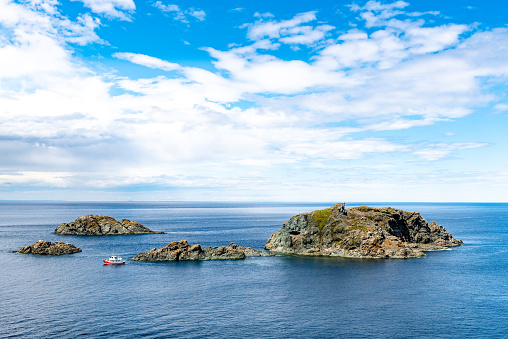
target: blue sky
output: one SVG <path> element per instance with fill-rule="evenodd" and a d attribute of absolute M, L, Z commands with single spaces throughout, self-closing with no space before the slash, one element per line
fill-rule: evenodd
<path fill-rule="evenodd" d="M 508 202 L 508 97 L 508 51 L 507 4 L 500 1 L 239 1 L 135 1 L 131 0 L 19 1 L 0 0 L 0 200 L 97 200 L 358 201 L 449 201 Z"/>

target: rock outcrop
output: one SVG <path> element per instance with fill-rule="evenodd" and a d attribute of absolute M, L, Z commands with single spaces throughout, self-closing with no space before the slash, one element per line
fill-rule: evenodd
<path fill-rule="evenodd" d="M 31 254 L 50 255 L 59 255 L 77 253 L 82 251 L 81 249 L 69 243 L 59 242 L 52 243 L 48 241 L 42 240 L 38 240 L 35 244 L 30 246 L 26 246 L 17 251 L 12 252 L 19 253 Z"/>
<path fill-rule="evenodd" d="M 132 260 L 139 261 L 185 261 L 208 260 L 230 260 L 243 259 L 247 257 L 258 256 L 272 256 L 272 254 L 247 247 L 239 246 L 232 243 L 227 246 L 213 247 L 202 249 L 199 244 L 191 245 L 185 240 L 175 241 L 160 249 L 153 248 L 147 252 L 143 252 L 136 255 Z"/>
<path fill-rule="evenodd" d="M 424 251 L 444 249 L 451 246 L 463 245 L 462 240 L 456 239 L 441 226 L 433 222 L 429 223 L 417 212 L 409 212 L 388 207 L 382 208 L 375 208 L 363 206 L 345 209 L 345 203 L 339 203 L 330 208 L 296 215 L 283 225 L 278 233 L 272 235 L 265 245 L 265 249 L 279 253 L 313 256 L 333 256 L 363 258 L 407 258 L 425 256 Z"/>
<path fill-rule="evenodd" d="M 144 234 L 151 233 L 162 234 L 165 232 L 157 232 L 151 230 L 137 222 L 133 222 L 127 219 L 124 219 L 120 222 L 111 217 L 98 215 L 79 216 L 75 221 L 68 223 L 63 223 L 55 229 L 54 234 L 67 235 L 109 235 L 132 234 Z"/>

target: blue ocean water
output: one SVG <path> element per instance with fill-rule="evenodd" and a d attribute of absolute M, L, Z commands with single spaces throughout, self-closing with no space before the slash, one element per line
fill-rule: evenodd
<path fill-rule="evenodd" d="M 129 262 L 121 267 L 102 266 L 102 259 L 114 254 L 129 258 L 155 247 L 160 248 L 172 241 L 184 239 L 204 247 L 236 244 L 262 249 L 269 236 L 279 230 L 282 224 L 295 214 L 330 207 L 333 203 L 313 204 L 258 203 L 92 203 L 28 202 L 0 202 L 0 337 L 47 337 L 182 338 L 281 338 L 312 337 L 407 338 L 508 337 L 508 204 L 482 204 L 348 203 L 346 208 L 365 204 L 377 207 L 387 206 L 420 212 L 427 220 L 441 224 L 465 245 L 451 250 L 428 252 L 425 258 L 399 260 L 368 260 L 364 259 L 281 257 L 248 258 L 244 260 L 164 263 Z M 102 237 L 52 235 L 55 226 L 87 214 L 100 214 L 137 221 L 154 230 L 167 232 L 161 235 L 101 236 Z M 40 239 L 70 242 L 83 249 L 81 253 L 56 257 L 19 254 L 11 252 Z"/>

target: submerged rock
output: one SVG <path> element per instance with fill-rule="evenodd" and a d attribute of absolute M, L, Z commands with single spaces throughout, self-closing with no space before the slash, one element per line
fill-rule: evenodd
<path fill-rule="evenodd" d="M 330 208 L 296 215 L 283 225 L 278 233 L 272 235 L 265 245 L 265 249 L 280 253 L 313 256 L 333 256 L 363 258 L 407 258 L 425 256 L 424 251 L 445 249 L 447 247 L 462 245 L 461 239 L 456 239 L 441 226 L 433 222 L 429 223 L 416 212 L 409 212 L 388 207 L 382 208 L 375 208 L 364 206 L 345 209 L 345 203 L 339 203 Z"/>
<path fill-rule="evenodd" d="M 175 241 L 162 248 L 158 249 L 154 248 L 146 252 L 139 253 L 131 260 L 140 261 L 167 261 L 212 260 L 230 260 L 243 259 L 247 257 L 258 256 L 272 256 L 272 254 L 246 247 L 236 245 L 231 242 L 228 246 L 212 247 L 202 249 L 199 244 L 191 245 L 185 240 Z"/>
<path fill-rule="evenodd" d="M 157 232 L 151 230 L 139 223 L 124 219 L 120 222 L 109 216 L 95 215 L 79 216 L 75 221 L 68 223 L 63 223 L 55 229 L 54 234 L 67 235 L 108 235 L 131 234 L 145 234 L 149 233 L 158 234 L 162 234 L 165 232 Z"/>
<path fill-rule="evenodd" d="M 59 255 L 77 253 L 82 251 L 81 249 L 69 243 L 59 242 L 52 243 L 48 241 L 42 240 L 38 240 L 35 244 L 30 246 L 26 246 L 17 251 L 12 252 L 19 253 L 31 254 L 50 255 Z"/>

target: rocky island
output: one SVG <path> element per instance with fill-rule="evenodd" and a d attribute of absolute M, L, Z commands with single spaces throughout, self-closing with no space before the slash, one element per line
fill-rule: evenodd
<path fill-rule="evenodd" d="M 63 223 L 55 229 L 54 234 L 67 235 L 109 235 L 132 234 L 162 234 L 165 232 L 157 232 L 151 230 L 137 222 L 133 222 L 127 219 L 124 219 L 120 222 L 109 216 L 95 215 L 79 216 L 75 221 L 68 223 Z"/>
<path fill-rule="evenodd" d="M 59 242 L 52 243 L 48 241 L 42 240 L 38 240 L 35 244 L 30 246 L 26 246 L 17 251 L 12 251 L 15 253 L 33 254 L 48 255 L 59 255 L 77 253 L 82 251 L 81 249 L 69 243 Z"/>
<path fill-rule="evenodd" d="M 417 212 L 409 212 L 388 207 L 382 208 L 375 208 L 364 206 L 345 209 L 345 203 L 339 203 L 330 208 L 296 215 L 283 225 L 278 233 L 272 235 L 265 245 L 265 249 L 279 253 L 312 256 L 334 256 L 360 258 L 410 258 L 424 256 L 424 251 L 444 249 L 448 247 L 462 245 L 462 241 L 453 237 L 444 227 L 433 222 L 429 223 Z"/>
<path fill-rule="evenodd" d="M 191 245 L 185 240 L 175 241 L 162 248 L 158 249 L 154 248 L 148 251 L 137 254 L 132 260 L 139 261 L 185 261 L 208 260 L 226 260 L 245 259 L 246 257 L 261 256 L 273 256 L 273 254 L 268 253 L 248 247 L 240 246 L 231 243 L 227 246 L 213 247 L 202 249 L 199 244 Z"/>

